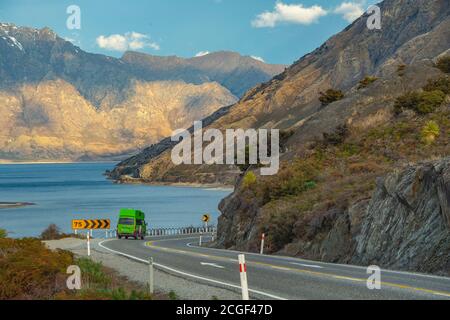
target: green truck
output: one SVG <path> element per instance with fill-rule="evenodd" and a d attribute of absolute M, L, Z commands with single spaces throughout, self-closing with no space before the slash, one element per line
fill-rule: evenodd
<path fill-rule="evenodd" d="M 121 209 L 120 212 L 119 219 L 117 227 L 117 236 L 120 240 L 123 236 L 127 240 L 130 236 L 137 240 L 139 239 L 144 240 L 145 236 L 147 232 L 147 224 L 145 221 L 145 213 L 139 210 L 129 209 Z"/>

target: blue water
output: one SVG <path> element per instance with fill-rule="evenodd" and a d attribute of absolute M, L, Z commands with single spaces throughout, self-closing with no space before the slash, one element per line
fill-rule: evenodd
<path fill-rule="evenodd" d="M 0 202 L 31 202 L 37 205 L 22 208 L 0 209 L 0 228 L 7 230 L 11 237 L 17 237 L 38 236 L 48 225 L 53 223 L 60 227 L 63 232 L 70 232 L 72 219 L 110 219 L 115 226 L 120 208 L 133 208 L 143 210 L 146 214 L 148 223 L 153 227 L 163 227 L 200 226 L 202 213 L 210 213 L 215 224 L 219 215 L 218 206 L 219 201 L 229 194 L 231 190 L 181 187 L 137 185 L 119 185 L 107 180 L 103 175 L 105 170 L 113 168 L 113 163 L 77 163 L 75 164 L 28 164 L 0 165 Z"/>

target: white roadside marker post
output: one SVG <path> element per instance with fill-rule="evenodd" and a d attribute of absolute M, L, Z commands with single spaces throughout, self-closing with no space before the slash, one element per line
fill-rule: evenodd
<path fill-rule="evenodd" d="M 153 258 L 151 257 L 149 261 L 149 293 L 152 294 L 154 293 L 154 271 L 153 262 Z"/>
<path fill-rule="evenodd" d="M 88 230 L 87 235 L 87 255 L 89 256 L 91 255 L 90 240 L 90 234 Z"/>
<path fill-rule="evenodd" d="M 200 232 L 199 243 L 200 248 L 202 245 L 202 235 Z"/>
<path fill-rule="evenodd" d="M 249 297 L 248 285 L 247 276 L 247 269 L 245 261 L 245 255 L 241 254 L 237 257 L 239 258 L 240 274 L 241 285 L 242 293 L 242 300 L 250 300 Z"/>
<path fill-rule="evenodd" d="M 263 255 L 264 253 L 265 236 L 265 233 L 263 233 L 261 239 L 261 243 L 260 254 Z"/>

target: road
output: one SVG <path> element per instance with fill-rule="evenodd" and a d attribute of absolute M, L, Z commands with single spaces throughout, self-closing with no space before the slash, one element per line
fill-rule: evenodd
<path fill-rule="evenodd" d="M 312 299 L 325 300 L 356 299 L 360 300 L 385 299 L 409 299 L 445 299 L 450 300 L 450 278 L 396 271 L 382 270 L 381 275 L 381 290 L 368 290 L 367 285 L 367 269 L 363 267 L 318 262 L 294 258 L 246 253 L 248 279 L 251 298 L 260 299 L 286 299 L 293 300 Z M 167 237 L 149 237 L 145 241 L 127 240 L 106 240 L 99 243 L 100 247 L 113 253 L 126 256 L 131 259 L 146 263 L 152 256 L 156 267 L 185 278 L 237 291 L 240 289 L 238 258 L 239 252 L 203 247 L 198 247 L 199 236 L 169 236 Z"/>

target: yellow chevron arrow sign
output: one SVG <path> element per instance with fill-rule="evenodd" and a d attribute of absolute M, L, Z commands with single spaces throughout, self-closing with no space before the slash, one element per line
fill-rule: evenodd
<path fill-rule="evenodd" d="M 92 229 L 96 230 L 97 229 L 110 229 L 110 220 L 108 219 L 98 219 L 96 220 L 72 220 L 72 229 L 75 230 L 83 230 L 88 229 L 88 230 Z"/>

